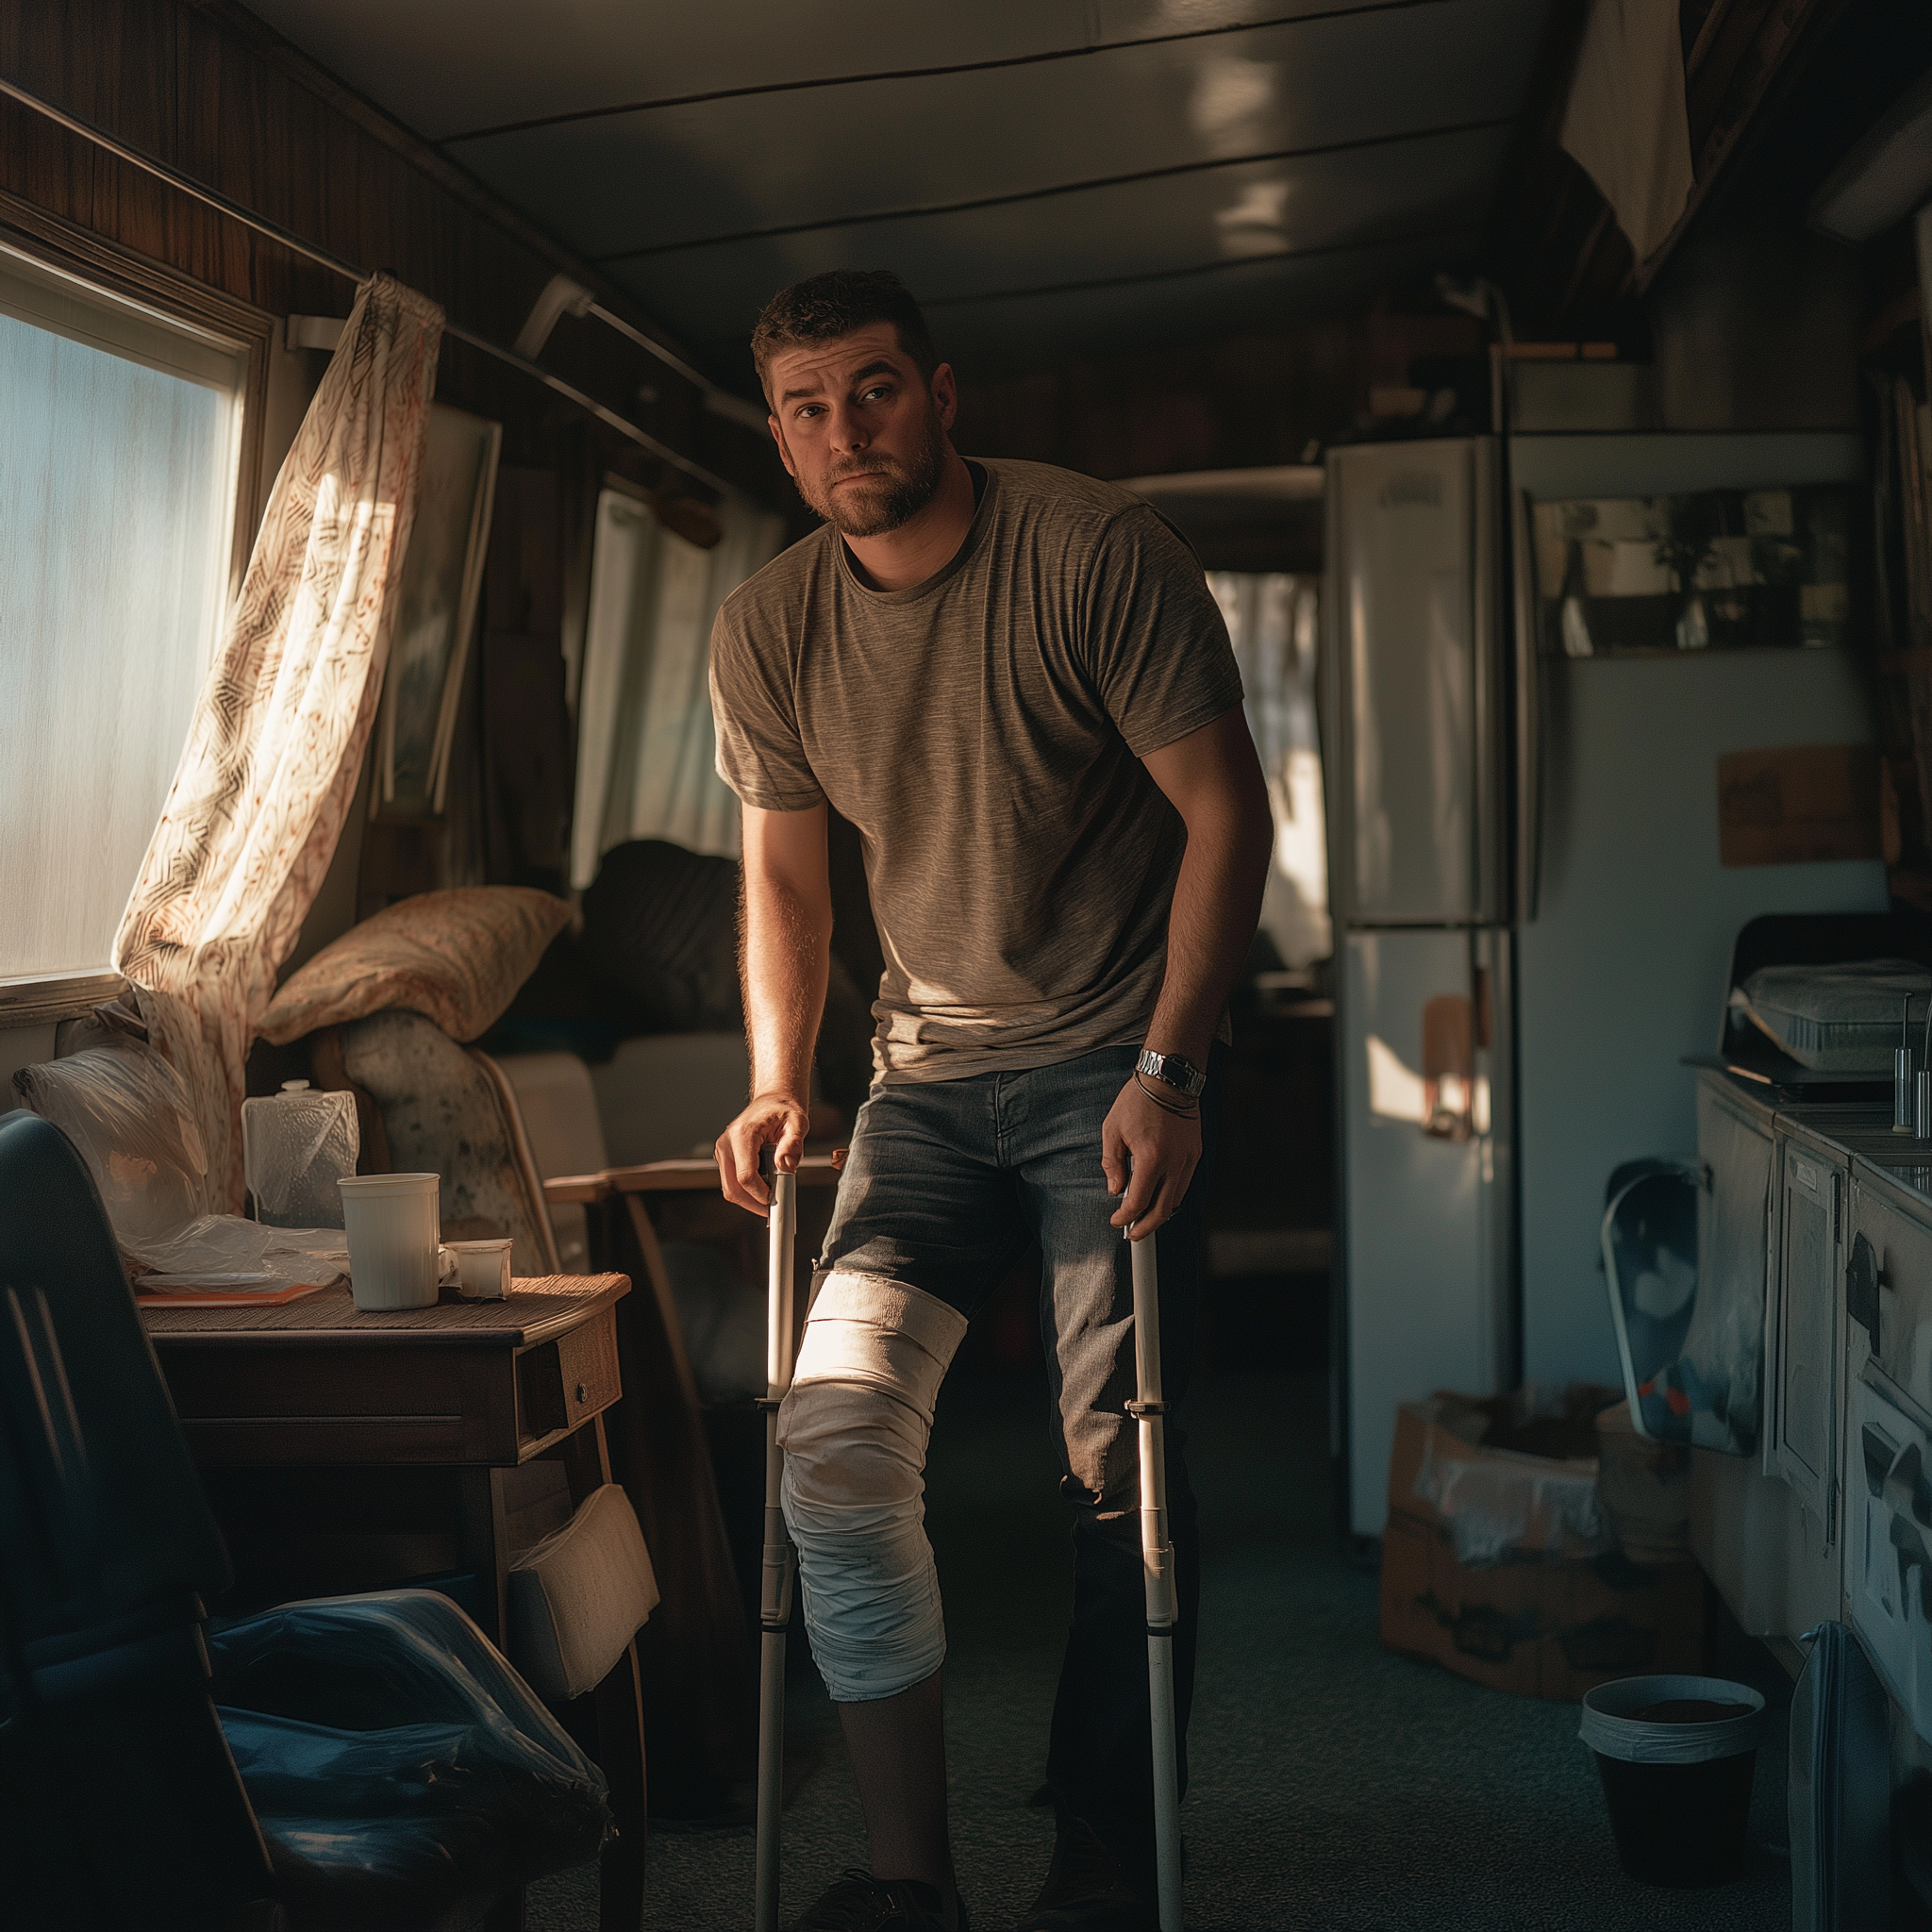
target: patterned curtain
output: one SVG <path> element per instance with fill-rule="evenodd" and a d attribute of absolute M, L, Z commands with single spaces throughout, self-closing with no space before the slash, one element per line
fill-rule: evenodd
<path fill-rule="evenodd" d="M 227 632 L 201 691 L 184 752 L 115 940 L 114 964 L 132 984 L 152 1041 L 180 1074 L 193 1101 L 208 1154 L 208 1209 L 239 1213 L 244 1195 L 238 1119 L 249 1044 L 331 858 L 351 803 L 380 694 L 401 568 L 408 542 L 442 327 L 441 308 L 389 278 L 378 275 L 360 288 L 341 341 L 275 485 Z"/>

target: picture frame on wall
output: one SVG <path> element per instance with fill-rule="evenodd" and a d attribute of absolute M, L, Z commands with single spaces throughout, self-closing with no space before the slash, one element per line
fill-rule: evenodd
<path fill-rule="evenodd" d="M 477 619 L 502 439 L 502 425 L 444 404 L 430 405 L 416 510 L 404 563 L 377 727 L 376 782 L 371 788 L 371 817 L 383 821 L 416 823 L 442 816 L 458 702 Z"/>

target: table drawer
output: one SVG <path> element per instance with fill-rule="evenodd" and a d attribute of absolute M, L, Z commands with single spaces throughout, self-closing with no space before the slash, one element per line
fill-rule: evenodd
<path fill-rule="evenodd" d="M 529 1443 L 575 1427 L 616 1402 L 621 1392 L 614 1322 L 608 1312 L 601 1319 L 588 1323 L 555 1340 L 521 1353 L 516 1363 L 519 1434 L 525 1454 Z"/>

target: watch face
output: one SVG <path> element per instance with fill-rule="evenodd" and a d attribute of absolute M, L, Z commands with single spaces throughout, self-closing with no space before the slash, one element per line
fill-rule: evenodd
<path fill-rule="evenodd" d="M 1140 1071 L 1190 1096 L 1197 1096 L 1205 1086 L 1205 1077 L 1183 1057 L 1176 1055 L 1161 1055 L 1151 1049 L 1144 1049 L 1139 1062 Z"/>

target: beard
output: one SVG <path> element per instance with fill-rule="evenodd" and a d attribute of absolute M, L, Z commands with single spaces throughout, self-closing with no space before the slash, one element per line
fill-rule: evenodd
<path fill-rule="evenodd" d="M 800 493 L 808 508 L 848 538 L 868 539 L 897 530 L 924 508 L 937 492 L 945 474 L 945 442 L 937 409 L 928 402 L 920 440 L 905 467 L 890 458 L 860 455 L 828 472 L 816 491 L 799 479 Z M 876 475 L 878 483 L 853 489 L 836 487 L 854 475 Z"/>

